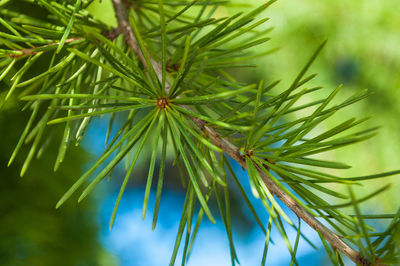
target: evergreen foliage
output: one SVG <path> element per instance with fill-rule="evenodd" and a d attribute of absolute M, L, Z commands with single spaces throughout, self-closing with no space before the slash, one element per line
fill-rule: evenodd
<path fill-rule="evenodd" d="M 343 177 L 331 174 L 329 169 L 348 169 L 348 164 L 320 159 L 319 154 L 372 138 L 376 133 L 376 127 L 359 131 L 352 129 L 368 119 L 350 118 L 325 131 L 319 125 L 340 110 L 369 96 L 369 90 L 362 91 L 337 104 L 334 98 L 340 91 L 340 85 L 323 98 L 303 104 L 298 103 L 307 95 L 322 89 L 307 85 L 316 75 L 307 73 L 325 44 L 317 45 L 315 51 L 288 88 L 279 87 L 279 81 L 262 80 L 255 84 L 248 84 L 236 79 L 229 73 L 232 68 L 254 67 L 247 61 L 267 53 L 249 54 L 249 49 L 267 42 L 269 30 L 259 31 L 257 27 L 268 21 L 262 14 L 274 1 L 266 2 L 254 10 L 225 17 L 215 15 L 219 7 L 233 5 L 225 0 L 199 0 L 187 1 L 165 0 L 112 0 L 119 27 L 112 28 L 90 15 L 86 8 L 94 1 L 90 0 L 24 0 L 12 1 L 2 0 L 0 4 L 0 79 L 7 87 L 1 106 L 17 96 L 26 103 L 22 110 L 31 110 L 31 115 L 8 164 L 14 161 L 24 143 L 31 147 L 21 169 L 21 176 L 25 174 L 34 156 L 45 147 L 53 126 L 63 127 L 64 131 L 54 166 L 55 171 L 59 168 L 70 145 L 79 145 L 94 117 L 111 115 L 104 153 L 67 191 L 57 203 L 57 209 L 80 189 L 80 202 L 124 160 L 126 171 L 110 222 L 110 228 L 115 221 L 119 203 L 144 148 L 150 146 L 151 152 L 143 208 L 145 218 L 152 184 L 157 183 L 156 202 L 154 208 L 153 229 L 156 225 L 163 185 L 168 153 L 174 153 L 174 164 L 181 168 L 181 181 L 187 192 L 175 245 L 172 249 L 171 265 L 175 263 L 177 252 L 184 237 L 182 265 L 188 258 L 198 229 L 204 215 L 214 223 L 216 214 L 208 207 L 208 200 L 217 200 L 219 214 L 226 228 L 233 265 L 238 262 L 232 234 L 229 193 L 227 187 L 228 179 L 234 180 L 266 238 L 265 248 L 260 261 L 265 264 L 272 226 L 277 228 L 292 255 L 292 264 L 297 264 L 296 251 L 301 237 L 308 241 L 301 231 L 301 223 L 305 222 L 318 232 L 329 257 L 335 265 L 343 265 L 343 254 L 358 264 L 394 264 L 399 261 L 398 235 L 400 210 L 393 214 L 362 215 L 359 204 L 386 190 L 386 185 L 364 198 L 356 198 L 351 188 L 365 180 L 380 178 L 400 173 L 395 171 L 367 176 Z M 269 215 L 269 221 L 260 221 L 232 168 L 237 162 L 247 170 L 253 196 L 259 198 Z M 380 233 L 366 223 L 367 219 L 390 219 L 389 225 Z M 288 224 L 298 231 L 295 243 L 290 243 L 285 230 Z M 299 222 L 291 220 L 282 207 L 283 203 L 298 216 Z M 129 113 L 121 126 L 113 121 L 119 112 Z M 346 200 L 341 204 L 333 205 L 326 200 L 326 196 Z M 327 184 L 348 186 L 348 193 L 342 193 Z M 35 66 L 44 62 L 49 66 L 41 72 Z M 353 214 L 340 210 L 350 205 L 353 209 Z M 111 130 L 117 127 L 117 133 L 112 137 Z M 307 112 L 307 116 L 292 115 Z"/>

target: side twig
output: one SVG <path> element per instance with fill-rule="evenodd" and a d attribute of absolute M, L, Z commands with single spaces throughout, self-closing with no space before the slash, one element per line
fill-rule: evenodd
<path fill-rule="evenodd" d="M 28 48 L 17 50 L 12 51 L 8 56 L 11 58 L 15 59 L 19 59 L 21 57 L 34 55 L 51 47 L 55 47 L 59 45 L 60 41 L 56 41 L 58 42 L 55 42 L 40 46 Z M 104 31 L 102 32 L 103 36 L 111 40 L 114 40 L 120 33 L 120 31 L 118 27 L 117 29 L 113 29 L 109 31 Z M 81 37 L 74 37 L 65 40 L 65 44 L 77 42 L 83 40 L 83 38 Z"/>
<path fill-rule="evenodd" d="M 13 52 L 8 55 L 10 58 L 14 58 L 17 59 L 23 56 L 30 55 L 34 55 L 39 52 L 48 48 L 52 46 L 58 46 L 59 42 L 55 42 L 53 43 L 52 43 L 41 46 L 29 48 L 18 50 L 13 51 Z M 73 38 L 72 38 L 65 40 L 65 44 L 70 43 L 84 39 L 81 37 L 75 37 Z"/>
<path fill-rule="evenodd" d="M 318 232 L 331 244 L 333 248 L 339 251 L 345 255 L 350 259 L 357 264 L 366 265 L 371 265 L 371 263 L 358 252 L 345 243 L 342 239 L 319 221 L 305 209 L 301 206 L 272 180 L 265 172 L 258 168 L 259 173 L 268 189 L 288 207 L 301 219 Z M 141 62 L 147 67 L 145 60 L 139 48 L 133 31 L 129 23 L 128 13 L 123 3 L 123 0 L 112 0 L 114 7 L 119 28 L 121 32 L 125 37 L 127 43 L 130 47 L 138 56 Z M 244 168 L 246 168 L 246 163 L 242 156 L 240 155 L 239 148 L 226 139 L 221 137 L 214 128 L 207 126 L 206 122 L 198 118 L 190 117 L 190 118 L 200 130 L 207 132 L 212 142 L 223 150 L 227 154 L 240 164 Z M 160 73 L 161 63 L 151 60 L 154 69 L 161 83 Z M 166 84 L 166 88 L 170 88 L 169 84 Z"/>

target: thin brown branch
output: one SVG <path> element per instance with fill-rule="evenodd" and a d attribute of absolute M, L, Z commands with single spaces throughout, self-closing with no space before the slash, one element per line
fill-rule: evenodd
<path fill-rule="evenodd" d="M 11 58 L 17 59 L 23 56 L 30 55 L 28 56 L 33 55 L 37 54 L 37 53 L 45 50 L 49 47 L 54 46 L 58 46 L 60 42 L 58 41 L 56 42 L 50 43 L 45 45 L 34 47 L 12 51 L 8 56 Z M 117 29 L 113 29 L 109 31 L 103 31 L 102 34 L 103 35 L 107 38 L 111 40 L 115 39 L 121 33 L 118 27 Z M 65 40 L 65 44 L 72 43 L 76 41 L 82 40 L 85 38 L 81 37 L 74 37 Z"/>
<path fill-rule="evenodd" d="M 145 59 L 138 45 L 138 43 L 129 22 L 129 15 L 127 9 L 124 4 L 123 0 L 112 0 L 118 24 L 118 28 L 125 38 L 126 42 L 139 58 L 146 68 L 148 67 Z"/>
<path fill-rule="evenodd" d="M 124 35 L 126 42 L 131 49 L 135 52 L 139 59 L 146 68 L 149 68 L 141 50 L 140 49 L 132 28 L 129 23 L 129 15 L 126 7 L 131 5 L 128 3 L 125 4 L 123 0 L 112 0 L 118 24 L 118 28 L 120 32 Z M 150 57 L 151 64 L 157 76 L 160 81 L 162 80 L 162 66 L 152 58 Z M 170 84 L 166 84 L 166 89 L 170 88 Z"/>
<path fill-rule="evenodd" d="M 318 232 L 331 244 L 334 249 L 339 251 L 345 255 L 355 263 L 361 265 L 372 265 L 369 261 L 360 255 L 360 253 L 355 250 L 343 241 L 340 236 L 337 235 L 324 225 L 299 204 L 273 181 L 265 172 L 258 168 L 259 173 L 268 189 L 301 219 Z M 244 168 L 246 168 L 246 163 L 239 151 L 239 148 L 226 139 L 221 137 L 214 128 L 208 126 L 206 122 L 200 119 L 191 116 L 190 118 L 202 132 L 207 132 L 212 142 L 223 150 L 227 154 L 240 164 Z M 123 0 L 112 0 L 120 29 L 125 38 L 127 43 L 137 54 L 142 63 L 146 65 L 132 29 L 129 23 L 129 19 L 127 11 L 123 4 Z M 161 70 L 161 64 L 152 59 L 152 65 L 158 75 L 157 70 Z M 168 88 L 170 84 L 166 84 L 166 88 Z M 373 264 L 377 265 L 380 263 L 375 263 Z"/>
<path fill-rule="evenodd" d="M 34 55 L 39 52 L 49 47 L 58 45 L 59 43 L 60 42 L 56 42 L 52 43 L 41 46 L 29 48 L 18 50 L 12 51 L 14 52 L 7 55 L 11 58 L 15 58 L 17 59 L 23 56 L 30 55 Z M 72 38 L 66 39 L 65 44 L 69 43 L 83 39 L 82 37 L 76 37 Z"/>

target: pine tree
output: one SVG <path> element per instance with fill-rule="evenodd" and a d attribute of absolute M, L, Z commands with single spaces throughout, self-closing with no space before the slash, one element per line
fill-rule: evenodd
<path fill-rule="evenodd" d="M 203 216 L 215 223 L 215 214 L 210 211 L 208 201 L 216 199 L 229 241 L 232 265 L 238 261 L 232 235 L 228 182 L 237 186 L 256 221 L 266 236 L 264 251 L 260 260 L 265 264 L 272 226 L 279 231 L 292 257 L 292 263 L 297 264 L 296 253 L 300 237 L 309 240 L 302 234 L 301 223 L 306 223 L 318 233 L 329 257 L 334 264 L 343 265 L 343 256 L 360 265 L 375 265 L 394 264 L 399 261 L 398 235 L 400 210 L 394 214 L 362 215 L 359 204 L 386 190 L 388 185 L 358 200 L 352 190 L 352 185 L 360 185 L 362 181 L 400 173 L 395 171 L 372 175 L 346 178 L 330 174 L 326 169 L 348 169 L 348 164 L 317 159 L 318 154 L 369 139 L 376 134 L 376 127 L 343 135 L 367 119 L 350 118 L 321 133 L 320 124 L 340 110 L 369 96 L 371 92 L 364 90 L 339 103 L 334 103 L 334 98 L 340 91 L 340 85 L 322 99 L 299 105 L 298 101 L 322 87 L 306 87 L 315 75 L 306 74 L 326 43 L 319 45 L 289 87 L 283 89 L 277 81 L 260 81 L 256 84 L 248 84 L 232 77 L 230 69 L 249 67 L 248 60 L 264 54 L 249 55 L 248 49 L 269 41 L 268 31 L 261 31 L 256 28 L 268 21 L 262 14 L 274 1 L 270 1 L 247 13 L 224 17 L 216 15 L 217 8 L 232 5 L 226 0 L 199 0 L 187 1 L 165 0 L 112 0 L 118 26 L 113 28 L 93 17 L 85 10 L 94 0 L 1 0 L 0 5 L 0 81 L 8 88 L 1 105 L 17 97 L 25 103 L 23 110 L 31 110 L 31 116 L 10 159 L 9 164 L 13 162 L 25 142 L 31 147 L 20 172 L 23 177 L 35 155 L 44 150 L 53 133 L 51 129 L 57 125 L 65 129 L 54 166 L 56 172 L 70 145 L 79 145 L 92 119 L 109 113 L 110 119 L 105 150 L 93 165 L 70 188 L 57 203 L 57 209 L 76 191 L 86 185 L 79 198 L 80 202 L 125 159 L 126 171 L 110 222 L 112 228 L 121 198 L 143 149 L 148 148 L 152 151 L 148 170 L 142 216 L 145 217 L 152 183 L 157 181 L 156 202 L 154 208 L 153 229 L 156 225 L 162 192 L 168 153 L 175 156 L 174 162 L 182 171 L 181 181 L 187 192 L 175 246 L 171 247 L 172 253 L 171 264 L 174 264 L 181 241 L 185 237 L 182 264 L 186 261 Z M 233 169 L 238 163 L 248 174 L 253 196 L 259 198 L 269 215 L 268 221 L 263 221 L 250 203 Z M 377 234 L 365 219 L 391 219 L 386 229 Z M 288 225 L 298 231 L 295 243 L 289 243 L 285 229 Z M 327 195 L 340 199 L 348 199 L 344 204 L 332 205 L 319 195 Z M 327 183 L 348 186 L 348 194 L 332 190 Z M 283 203 L 298 216 L 298 221 L 292 221 L 282 208 Z M 113 121 L 119 112 L 128 113 L 122 126 Z M 309 115 L 298 118 L 290 115 L 299 111 L 308 111 Z M 353 207 L 353 214 L 349 215 L 340 208 Z M 111 138 L 111 129 L 117 127 L 117 134 Z M 153 175 L 158 166 L 158 179 Z"/>

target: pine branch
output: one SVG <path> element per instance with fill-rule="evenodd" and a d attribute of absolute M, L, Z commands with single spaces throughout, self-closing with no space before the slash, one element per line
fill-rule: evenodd
<path fill-rule="evenodd" d="M 11 20 L 18 14 L 10 9 L 1 9 L 0 14 L 6 14 L 6 20 L 0 21 L 6 32 L 1 32 L 0 77 L 10 88 L 5 99 L 20 88 L 24 88 L 21 99 L 28 102 L 23 109 L 32 108 L 32 114 L 10 159 L 11 164 L 24 142 L 34 141 L 21 171 L 21 175 L 25 172 L 35 154 L 41 155 L 49 142 L 42 139 L 47 125 L 66 122 L 54 169 L 58 168 L 72 139 L 79 145 L 92 118 L 111 113 L 104 152 L 98 159 L 70 188 L 57 203 L 57 209 L 100 168 L 103 168 L 80 195 L 78 202 L 84 199 L 124 158 L 127 171 L 116 201 L 110 225 L 114 223 L 119 203 L 142 150 L 148 141 L 154 141 L 143 206 L 143 218 L 146 213 L 158 152 L 158 137 L 162 135 L 162 153 L 153 223 L 154 228 L 157 219 L 165 168 L 167 145 L 173 147 L 180 170 L 182 185 L 187 188 L 187 203 L 184 208 L 171 262 L 175 262 L 184 228 L 191 232 L 193 213 L 196 203 L 201 205 L 194 231 L 186 235 L 183 260 L 187 260 L 204 213 L 211 222 L 215 221 L 208 202 L 211 194 L 215 193 L 221 216 L 227 231 L 233 266 L 237 258 L 231 229 L 227 177 L 229 171 L 249 209 L 266 236 L 263 258 L 265 263 L 272 223 L 282 236 L 295 265 L 300 236 L 316 248 L 286 214 L 282 203 L 317 232 L 333 264 L 343 264 L 341 256 L 345 256 L 360 265 L 389 263 L 400 257 L 392 234 L 399 223 L 400 211 L 392 216 L 393 222 L 384 233 L 372 233 L 373 228 L 363 221 L 368 216 L 361 213 L 358 204 L 390 187 L 386 186 L 358 200 L 349 189 L 350 197 L 320 183 L 357 184 L 361 181 L 398 174 L 400 170 L 360 177 L 342 178 L 310 167 L 345 169 L 351 167 L 342 163 L 315 159 L 308 156 L 359 142 L 375 135 L 375 127 L 343 136 L 339 135 L 366 120 L 352 118 L 313 136 L 320 123 L 332 116 L 336 111 L 365 98 L 369 94 L 366 90 L 355 94 L 339 104 L 331 105 L 331 101 L 340 89 L 340 85 L 326 97 L 302 105 L 303 96 L 321 88 L 303 88 L 315 75 L 305 75 L 324 45 L 319 46 L 289 87 L 277 93 L 274 88 L 279 82 L 248 84 L 240 82 L 230 75 L 228 69 L 255 66 L 243 62 L 254 57 L 245 50 L 269 41 L 266 30 L 254 29 L 268 20 L 255 18 L 276 0 L 271 0 L 247 13 L 215 19 L 215 12 L 221 1 L 166 2 L 118 0 L 113 1 L 118 28 L 112 29 L 81 9 L 81 5 L 89 2 L 78 0 L 73 6 L 40 0 L 38 5 L 55 15 L 38 24 L 33 16 L 31 22 Z M 260 201 L 269 215 L 268 230 L 264 227 L 231 167 L 229 156 L 247 170 L 251 191 Z M 116 114 L 129 110 L 128 118 L 114 137 L 109 139 Z M 352 199 L 334 206 L 314 192 L 319 192 L 340 199 Z M 287 121 L 286 114 L 314 108 L 310 115 Z M 293 249 L 286 233 L 286 225 L 292 226 L 298 233 Z M 345 206 L 354 206 L 355 216 L 348 215 L 338 209 Z M 37 65 L 42 69 L 40 74 L 30 73 Z M 183 14 L 194 5 L 202 6 L 189 13 Z M 135 146 L 138 150 L 131 159 L 129 154 Z M 48 64 L 43 71 L 41 63 L 47 60 Z M 184 6 L 178 12 L 172 5 Z M 159 23 L 152 17 L 153 13 L 159 16 Z M 205 197 L 203 187 L 209 189 Z M 106 159 L 112 159 L 103 167 Z"/>
<path fill-rule="evenodd" d="M 371 265 L 372 263 L 367 260 L 358 252 L 345 243 L 340 237 L 320 222 L 281 188 L 263 171 L 258 167 L 256 168 L 268 190 L 277 197 L 300 218 L 304 221 L 316 231 L 322 235 L 332 246 L 335 250 L 339 250 L 350 259 L 357 264 L 366 265 Z M 112 0 L 114 7 L 119 29 L 125 37 L 126 42 L 137 55 L 145 67 L 149 67 L 139 47 L 133 31 L 130 25 L 128 13 L 126 8 L 124 5 L 123 0 Z M 205 121 L 201 119 L 193 117 L 190 118 L 200 130 L 207 133 L 214 144 L 220 148 L 232 158 L 240 164 L 243 168 L 247 167 L 245 159 L 240 153 L 240 149 L 226 139 L 221 137 L 213 127 L 207 126 Z M 150 58 L 152 66 L 155 71 L 160 82 L 161 82 L 161 71 L 162 67 L 160 63 L 151 58 Z M 170 87 L 167 81 L 165 81 L 166 95 Z M 380 265 L 379 260 L 377 260 L 372 265 Z M 190 109 L 186 106 L 181 106 L 186 109 Z"/>

